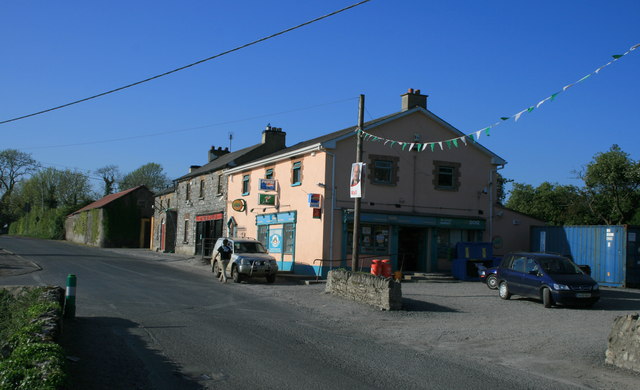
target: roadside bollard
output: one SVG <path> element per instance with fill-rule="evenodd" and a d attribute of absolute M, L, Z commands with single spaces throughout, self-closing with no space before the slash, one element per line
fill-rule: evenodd
<path fill-rule="evenodd" d="M 67 278 L 66 288 L 65 301 L 63 312 L 63 318 L 75 318 L 75 311 L 76 307 L 75 303 L 76 289 L 76 275 L 70 273 Z"/>

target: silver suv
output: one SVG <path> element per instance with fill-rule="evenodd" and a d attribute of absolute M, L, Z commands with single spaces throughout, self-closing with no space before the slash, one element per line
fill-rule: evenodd
<path fill-rule="evenodd" d="M 230 275 L 234 282 L 238 283 L 242 281 L 246 278 L 257 277 L 266 277 L 267 283 L 274 283 L 278 269 L 276 259 L 268 254 L 261 242 L 254 239 L 246 238 L 229 238 L 221 237 L 215 243 L 212 254 L 212 271 L 215 277 L 219 277 L 221 270 L 221 264 L 220 260 L 215 258 L 219 248 L 225 239 L 229 240 L 229 245 L 232 249 L 232 254 L 226 270 L 227 275 Z"/>

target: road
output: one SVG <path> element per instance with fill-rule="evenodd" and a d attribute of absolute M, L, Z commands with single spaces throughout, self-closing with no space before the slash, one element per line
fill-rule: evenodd
<path fill-rule="evenodd" d="M 399 343 L 383 335 L 361 331 L 358 326 L 349 327 L 349 313 L 339 319 L 322 315 L 307 306 L 295 304 L 295 289 L 286 287 L 286 296 L 275 299 L 273 294 L 262 294 L 267 289 L 276 289 L 287 282 L 278 280 L 275 285 L 247 284 L 221 284 L 200 268 L 179 266 L 171 258 L 161 261 L 130 257 L 119 253 L 62 242 L 0 236 L 0 247 L 39 266 L 28 273 L 0 276 L 0 285 L 64 285 L 67 274 L 75 274 L 78 280 L 76 320 L 65 322 L 62 344 L 72 359 L 73 389 L 133 388 L 138 389 L 243 389 L 248 387 L 266 389 L 372 389 L 376 388 L 431 389 L 539 389 L 586 388 L 577 382 L 542 376 L 451 351 L 433 348 L 413 348 L 409 342 Z M 341 305 L 341 300 L 322 299 L 323 304 Z"/>

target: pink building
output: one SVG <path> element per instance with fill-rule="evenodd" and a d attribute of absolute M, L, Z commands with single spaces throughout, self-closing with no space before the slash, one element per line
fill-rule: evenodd
<path fill-rule="evenodd" d="M 411 89 L 402 98 L 402 111 L 365 123 L 364 131 L 369 135 L 363 143 L 364 178 L 362 182 L 360 264 L 365 269 L 369 267 L 371 259 L 391 259 L 394 270 L 425 272 L 446 271 L 450 269 L 455 243 L 463 241 L 493 241 L 497 255 L 503 254 L 510 250 L 528 249 L 529 225 L 541 223 L 496 206 L 496 174 L 507 162 L 471 139 L 432 147 L 415 147 L 431 141 L 448 140 L 465 135 L 427 109 L 427 96 Z M 350 196 L 350 176 L 356 153 L 356 127 L 351 127 L 303 142 L 243 165 L 226 170 L 228 181 L 227 227 L 229 235 L 258 238 L 279 261 L 280 269 L 300 274 L 325 275 L 328 269 L 351 265 L 353 214 L 354 200 Z"/>

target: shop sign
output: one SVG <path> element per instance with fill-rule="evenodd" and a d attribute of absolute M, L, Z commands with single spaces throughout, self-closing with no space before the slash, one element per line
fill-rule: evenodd
<path fill-rule="evenodd" d="M 200 215 L 196 216 L 196 222 L 202 222 L 206 221 L 219 220 L 223 218 L 223 213 L 217 213 L 213 214 L 205 215 Z"/>
<path fill-rule="evenodd" d="M 246 201 L 243 199 L 236 199 L 232 201 L 231 205 L 233 210 L 236 211 L 241 212 L 245 210 L 246 208 Z"/>

